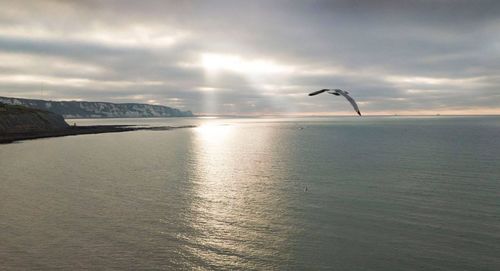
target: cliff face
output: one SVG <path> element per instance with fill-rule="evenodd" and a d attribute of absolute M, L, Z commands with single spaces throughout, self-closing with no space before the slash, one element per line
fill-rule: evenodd
<path fill-rule="evenodd" d="M 27 99 L 0 97 L 0 103 L 15 105 L 22 105 L 28 107 L 50 111 L 63 116 L 65 118 L 116 118 L 139 117 L 188 117 L 194 115 L 189 111 L 183 111 L 165 106 L 156 105 L 140 104 L 133 103 L 119 104 L 100 102 L 61 101 L 50 101 Z"/>
<path fill-rule="evenodd" d="M 39 132 L 50 132 L 63 130 L 68 128 L 70 126 L 65 122 L 63 117 L 51 112 L 19 106 L 8 105 L 0 103 L 0 134 L 28 133 Z"/>

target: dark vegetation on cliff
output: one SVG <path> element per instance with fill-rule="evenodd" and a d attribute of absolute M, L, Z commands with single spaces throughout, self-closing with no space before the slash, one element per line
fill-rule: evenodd
<path fill-rule="evenodd" d="M 69 126 L 65 121 L 63 117 L 57 114 L 48 111 L 36 109 L 15 105 L 9 105 L 0 103 L 0 133 L 15 133 L 38 132 L 48 132 L 67 129 Z"/>

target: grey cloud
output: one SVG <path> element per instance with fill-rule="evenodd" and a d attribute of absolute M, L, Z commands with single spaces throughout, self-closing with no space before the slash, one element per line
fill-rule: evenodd
<path fill-rule="evenodd" d="M 96 100 L 130 101 L 135 96 L 167 103 L 169 98 L 182 99 L 182 105 L 196 112 L 203 112 L 206 107 L 202 87 L 218 88 L 212 94 L 217 103 L 213 113 L 226 113 L 279 112 L 290 110 L 297 112 L 324 112 L 331 108 L 333 113 L 343 106 L 335 99 L 314 100 L 315 106 L 308 105 L 311 100 L 301 95 L 312 89 L 323 87 L 336 87 L 349 89 L 368 111 L 406 110 L 440 110 L 448 108 L 483 108 L 500 110 L 499 83 L 497 75 L 500 71 L 500 2 L 491 0 L 467 1 L 415 1 L 188 1 L 89 1 L 40 1 L 4 2 L 0 14 L 0 53 L 9 54 L 18 53 L 65 59 L 75 63 L 94 65 L 101 68 L 100 73 L 87 73 L 83 71 L 61 71 L 53 68 L 21 67 L 0 66 L 0 76 L 25 75 L 50 76 L 60 78 L 86 78 L 97 82 L 96 86 L 78 87 L 63 85 L 52 86 L 51 96 L 60 99 L 66 97 Z M 229 71 L 220 72 L 216 80 L 210 80 L 201 67 L 180 64 L 196 61 L 200 54 L 205 52 L 226 53 L 250 59 L 271 59 L 277 63 L 293 66 L 298 71 L 285 79 L 265 82 L 283 86 L 286 91 L 271 91 L 271 96 L 244 75 Z M 155 33 L 186 32 L 186 37 L 170 46 L 158 47 L 140 43 L 133 46 L 125 46 L 118 42 L 85 39 L 85 33 L 102 30 L 112 33 L 125 33 L 135 26 L 151 29 Z M 419 82 L 396 83 L 385 79 L 392 76 L 413 78 L 420 77 L 455 80 L 480 77 L 477 83 L 461 85 L 445 83 L 431 85 Z M 0 81 L 0 95 L 20 96 L 37 96 L 37 85 Z M 1 30 L 18 28 L 28 32 L 39 31 L 51 34 L 40 37 L 35 35 L 16 36 Z M 109 86 L 97 83 L 107 81 L 130 81 L 139 83 L 133 86 Z M 318 75 L 303 72 L 341 67 L 340 72 Z M 409 89 L 431 90 L 421 95 L 409 93 Z M 481 94 L 481 98 L 471 98 L 466 94 L 472 91 Z M 148 81 L 159 81 L 159 85 L 139 84 Z M 81 33 L 77 40 L 73 35 Z"/>

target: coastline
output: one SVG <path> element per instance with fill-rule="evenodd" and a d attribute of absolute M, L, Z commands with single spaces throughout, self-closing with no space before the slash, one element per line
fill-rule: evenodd
<path fill-rule="evenodd" d="M 80 135 L 91 134 L 114 133 L 136 131 L 142 130 L 161 131 L 197 127 L 193 125 L 177 126 L 142 127 L 127 125 L 94 125 L 92 126 L 72 126 L 66 129 L 44 132 L 32 132 L 18 133 L 0 134 L 0 144 L 5 144 L 12 143 L 17 141 L 26 140 L 32 140 L 36 139 L 45 138 L 59 137 Z"/>

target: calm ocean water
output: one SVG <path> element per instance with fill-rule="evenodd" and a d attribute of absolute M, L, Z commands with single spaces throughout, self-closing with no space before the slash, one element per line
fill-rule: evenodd
<path fill-rule="evenodd" d="M 199 128 L 168 131 L 144 131 L 44 139 L 0 146 L 0 270 L 173 270 L 177 269 L 256 270 L 500 270 L 500 117 L 340 117 L 336 118 L 257 119 L 154 119 L 74 120 L 79 124 L 120 124 L 169 125 L 198 124 Z"/>

